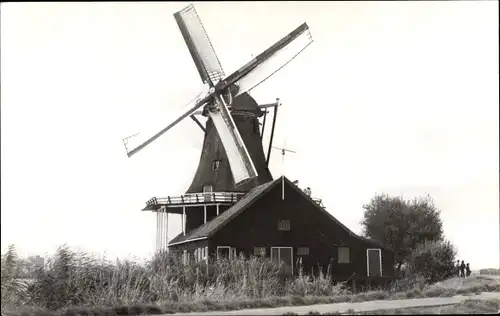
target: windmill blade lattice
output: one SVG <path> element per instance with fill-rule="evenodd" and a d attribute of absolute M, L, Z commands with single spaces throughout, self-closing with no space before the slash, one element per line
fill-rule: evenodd
<path fill-rule="evenodd" d="M 202 23 L 193 5 L 189 5 L 188 7 L 174 14 L 176 20 L 182 35 L 186 43 L 203 82 L 211 85 L 217 82 L 225 76 L 222 66 L 218 58 Z"/>

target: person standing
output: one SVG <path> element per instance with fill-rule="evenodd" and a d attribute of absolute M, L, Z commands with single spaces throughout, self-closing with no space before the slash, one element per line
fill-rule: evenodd
<path fill-rule="evenodd" d="M 465 270 L 466 266 L 463 260 L 462 259 L 460 266 L 460 277 L 465 278 Z"/>
<path fill-rule="evenodd" d="M 310 197 L 311 195 L 311 191 L 310 187 L 306 187 L 308 188 L 304 189 L 304 193 Z"/>
<path fill-rule="evenodd" d="M 460 260 L 457 260 L 457 262 L 455 268 L 457 277 L 460 277 Z"/>
<path fill-rule="evenodd" d="M 468 262 L 466 265 L 466 276 L 469 277 L 471 273 L 470 266 Z"/>

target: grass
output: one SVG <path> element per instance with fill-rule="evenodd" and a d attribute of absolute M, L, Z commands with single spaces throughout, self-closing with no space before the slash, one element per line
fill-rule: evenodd
<path fill-rule="evenodd" d="M 397 282 L 384 291 L 372 291 L 356 294 L 349 293 L 342 284 L 334 285 L 328 276 L 322 275 L 311 277 L 300 272 L 298 277 L 292 280 L 284 280 L 279 273 L 279 268 L 267 259 L 253 257 L 249 259 L 240 258 L 232 261 L 221 261 L 216 264 L 195 263 L 185 266 L 174 257 L 166 253 L 158 253 L 149 261 L 142 264 L 130 261 L 119 261 L 114 263 L 104 260 L 98 260 L 81 253 L 76 253 L 63 246 L 48 261 L 46 267 L 32 273 L 31 283 L 22 282 L 15 276 L 20 274 L 14 248 L 2 257 L 1 300 L 3 316 L 26 315 L 74 315 L 85 314 L 128 315 L 215 311 L 286 306 L 299 306 L 319 304 L 376 300 L 447 296 L 485 291 L 500 291 L 500 280 L 481 275 L 463 280 L 450 280 L 430 286 L 417 278 Z"/>

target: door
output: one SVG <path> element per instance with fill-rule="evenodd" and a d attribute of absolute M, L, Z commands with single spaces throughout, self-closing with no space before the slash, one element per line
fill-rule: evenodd
<path fill-rule="evenodd" d="M 291 247 L 271 247 L 271 260 L 281 265 L 280 269 L 280 273 L 287 275 L 293 275 L 293 248 Z"/>
<path fill-rule="evenodd" d="M 229 259 L 230 253 L 230 247 L 228 246 L 218 246 L 217 249 L 217 259 Z"/>
<path fill-rule="evenodd" d="M 381 254 L 381 249 L 367 249 L 367 275 L 370 277 L 377 277 L 382 276 Z"/>
<path fill-rule="evenodd" d="M 235 247 L 225 246 L 218 246 L 217 249 L 217 259 L 236 259 L 236 249 Z"/>
<path fill-rule="evenodd" d="M 205 185 L 207 186 L 203 186 L 203 188 L 204 198 L 205 202 L 210 202 L 212 199 L 212 186 L 210 185 Z"/>

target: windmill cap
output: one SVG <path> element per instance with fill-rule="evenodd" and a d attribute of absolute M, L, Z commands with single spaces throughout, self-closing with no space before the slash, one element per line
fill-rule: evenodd
<path fill-rule="evenodd" d="M 258 115 L 259 116 L 263 114 L 257 103 L 249 94 L 245 92 L 237 96 L 233 101 L 232 107 L 233 111 L 239 111 L 252 112 Z"/>

